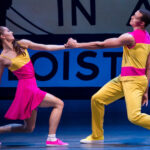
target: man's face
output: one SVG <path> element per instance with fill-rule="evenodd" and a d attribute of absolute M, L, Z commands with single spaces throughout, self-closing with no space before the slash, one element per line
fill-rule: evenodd
<path fill-rule="evenodd" d="M 136 13 L 135 11 L 135 14 L 131 17 L 130 24 L 132 27 L 140 26 L 143 21 L 141 19 L 143 15 L 142 16 L 142 12 L 141 14 L 138 10 Z"/>

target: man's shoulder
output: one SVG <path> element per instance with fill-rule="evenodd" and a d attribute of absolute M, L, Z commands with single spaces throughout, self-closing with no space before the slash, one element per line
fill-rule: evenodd
<path fill-rule="evenodd" d="M 121 35 L 120 38 L 125 39 L 133 40 L 134 38 L 132 34 L 128 33 L 125 33 Z"/>
<path fill-rule="evenodd" d="M 124 46 L 126 46 L 130 47 L 134 45 L 135 45 L 135 40 L 133 36 L 129 33 L 125 33 L 123 34 L 119 37 L 120 39 L 124 44 Z"/>

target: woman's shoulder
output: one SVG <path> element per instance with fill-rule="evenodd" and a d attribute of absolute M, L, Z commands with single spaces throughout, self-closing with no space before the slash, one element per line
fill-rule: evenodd
<path fill-rule="evenodd" d="M 17 43 L 26 48 L 28 48 L 29 44 L 30 46 L 31 41 L 26 39 L 23 39 L 16 41 L 19 42 Z"/>
<path fill-rule="evenodd" d="M 0 62 L 3 62 L 5 58 L 4 57 L 1 53 L 0 55 Z"/>
<path fill-rule="evenodd" d="M 11 60 L 6 57 L 2 55 L 0 55 L 0 64 L 6 66 L 6 67 L 10 65 L 11 65 Z"/>

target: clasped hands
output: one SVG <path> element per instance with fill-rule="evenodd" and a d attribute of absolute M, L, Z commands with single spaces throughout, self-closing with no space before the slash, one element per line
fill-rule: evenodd
<path fill-rule="evenodd" d="M 79 44 L 76 42 L 78 41 L 72 38 L 69 38 L 66 44 L 64 44 L 65 48 L 77 48 L 77 44 Z"/>

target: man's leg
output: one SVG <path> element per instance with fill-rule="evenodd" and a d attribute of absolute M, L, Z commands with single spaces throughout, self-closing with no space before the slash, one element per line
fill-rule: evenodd
<path fill-rule="evenodd" d="M 137 125 L 141 126 L 145 128 L 150 129 L 150 115 L 144 114 L 146 113 L 141 113 L 141 106 L 143 93 L 145 92 L 147 85 L 147 80 L 140 80 L 138 81 L 131 81 L 123 82 L 123 87 L 125 98 L 127 110 L 128 118 L 131 122 Z"/>
<path fill-rule="evenodd" d="M 119 79 L 119 77 L 117 77 L 109 82 L 100 89 L 97 93 L 93 95 L 91 100 L 92 118 L 92 135 L 89 136 L 85 139 L 83 139 L 79 142 L 84 143 L 97 143 L 104 139 L 103 131 L 103 127 L 104 109 L 104 105 L 107 105 L 119 99 L 124 96 L 123 94 L 122 85 Z"/>

